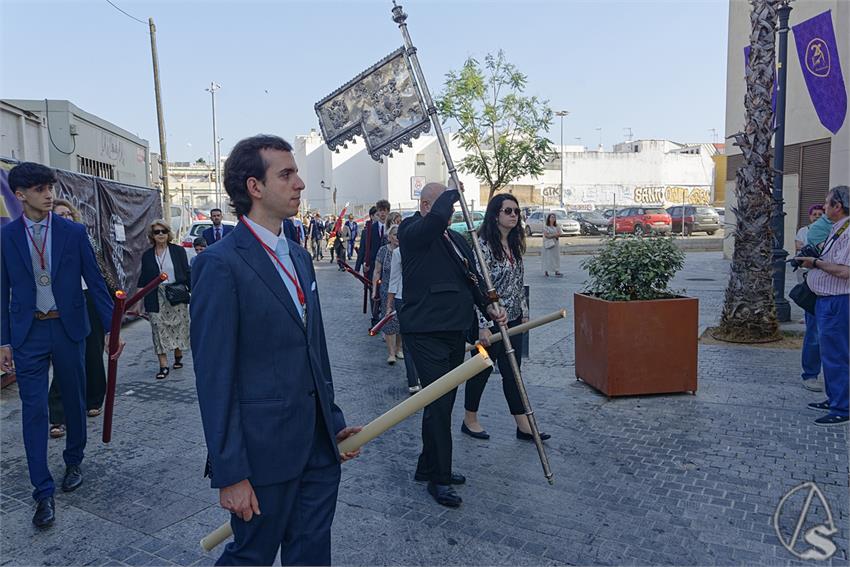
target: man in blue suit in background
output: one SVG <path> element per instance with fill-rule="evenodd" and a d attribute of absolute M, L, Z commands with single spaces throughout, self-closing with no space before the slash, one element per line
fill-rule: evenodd
<path fill-rule="evenodd" d="M 10 188 L 23 206 L 23 215 L 2 228 L 2 288 L 0 365 L 3 371 L 15 372 L 22 404 L 23 436 L 34 500 L 37 504 L 33 522 L 39 528 L 47 527 L 55 521 L 54 483 L 47 462 L 48 416 L 48 370 L 52 361 L 60 388 L 65 410 L 67 431 L 66 446 L 63 456 L 67 468 L 61 487 L 67 493 L 82 485 L 81 464 L 86 443 L 85 367 L 84 362 L 85 340 L 91 331 L 81 281 L 85 280 L 104 329 L 109 329 L 113 305 L 84 226 L 52 214 L 55 176 L 51 169 L 40 164 L 24 162 L 13 168 L 8 175 Z"/>
<path fill-rule="evenodd" d="M 210 218 L 213 224 L 214 225 L 204 230 L 202 234 L 203 238 L 207 241 L 208 246 L 209 246 L 221 240 L 233 230 L 233 226 L 222 224 L 223 214 L 220 208 L 213 208 L 210 212 Z"/>
<path fill-rule="evenodd" d="M 192 270 L 191 337 L 199 402 L 207 448 L 211 487 L 220 489 L 220 504 L 230 511 L 234 541 L 226 546 L 218 565 L 271 565 L 280 549 L 283 565 L 330 565 L 331 530 L 340 478 L 340 462 L 355 457 L 359 452 L 339 454 L 336 444 L 361 429 L 346 426 L 341 410 L 336 406 L 315 273 L 309 254 L 284 236 L 282 222 L 297 212 L 304 187 L 292 154 L 292 146 L 280 137 L 260 135 L 237 142 L 225 164 L 224 184 L 240 222 L 229 237 L 199 256 Z"/>

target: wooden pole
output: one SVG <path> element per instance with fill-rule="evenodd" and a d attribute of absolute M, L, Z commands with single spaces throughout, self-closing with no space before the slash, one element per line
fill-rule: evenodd
<path fill-rule="evenodd" d="M 171 198 L 169 190 L 168 175 L 168 165 L 164 116 L 162 106 L 158 56 L 156 41 L 156 29 L 153 18 L 149 18 L 150 35 L 156 106 L 158 125 L 160 148 L 160 155 L 162 175 L 162 195 L 163 217 L 170 225 L 171 217 Z"/>

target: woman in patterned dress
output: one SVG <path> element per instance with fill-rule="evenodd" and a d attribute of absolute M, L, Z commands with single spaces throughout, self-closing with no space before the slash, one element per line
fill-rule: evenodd
<path fill-rule="evenodd" d="M 391 260 L 393 252 L 398 246 L 398 224 L 392 224 L 387 231 L 387 244 L 378 249 L 373 278 L 373 298 L 380 296 L 381 318 L 387 315 L 386 307 L 391 271 Z M 398 317 L 395 317 L 383 326 L 382 331 L 387 347 L 388 353 L 387 364 L 394 365 L 397 359 L 403 359 L 402 348 L 402 339 L 399 329 Z"/>
<path fill-rule="evenodd" d="M 156 379 L 164 379 L 169 375 L 168 352 L 174 351 L 174 369 L 182 368 L 183 351 L 189 350 L 189 317 L 188 304 L 172 305 L 165 296 L 165 286 L 172 284 L 181 284 L 190 285 L 188 259 L 184 248 L 171 243 L 172 235 L 170 225 L 162 219 L 154 221 L 149 227 L 148 238 L 153 246 L 142 255 L 142 265 L 138 284 L 141 288 L 163 272 L 169 276 L 157 289 L 144 298 L 145 309 L 148 313 L 151 325 L 154 349 L 159 359 L 159 371 L 156 375 Z"/>
<path fill-rule="evenodd" d="M 484 220 L 478 231 L 479 242 L 496 291 L 500 297 L 508 316 L 508 327 L 513 327 L 528 321 L 528 306 L 524 290 L 524 268 L 522 256 L 526 249 L 525 234 L 519 221 L 520 209 L 516 198 L 510 194 L 501 194 L 495 196 L 488 204 Z M 517 425 L 516 438 L 523 440 L 532 440 L 529 424 L 503 342 L 490 345 L 491 323 L 479 313 L 479 341 L 486 347 L 491 358 L 497 361 L 502 378 L 503 392 Z M 488 439 L 489 435 L 478 422 L 478 407 L 489 376 L 493 372 L 491 368 L 481 372 L 465 384 L 465 414 L 461 428 L 462 432 L 477 439 Z M 517 362 L 521 364 L 522 334 L 510 338 Z M 549 435 L 541 432 L 541 439 L 549 439 Z"/>

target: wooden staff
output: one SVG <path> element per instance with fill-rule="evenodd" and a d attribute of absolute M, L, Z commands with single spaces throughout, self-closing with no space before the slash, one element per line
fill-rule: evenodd
<path fill-rule="evenodd" d="M 107 388 L 104 406 L 104 411 L 102 440 L 104 444 L 111 442 L 112 427 L 115 395 L 117 382 L 117 358 L 112 358 L 118 349 L 119 345 L 121 323 L 127 310 L 169 278 L 166 273 L 162 273 L 127 300 L 124 290 L 116 291 L 110 330 L 110 339 L 108 347 L 108 357 Z"/>
<path fill-rule="evenodd" d="M 429 385 L 392 408 L 363 427 L 361 431 L 338 443 L 338 449 L 341 453 L 355 451 L 391 428 L 486 369 L 492 367 L 493 363 L 484 348 L 479 346 L 479 355 L 470 358 Z M 201 540 L 199 545 L 208 552 L 227 539 L 233 534 L 230 522 L 226 522 Z"/>
<path fill-rule="evenodd" d="M 338 265 L 344 269 L 347 272 L 351 274 L 366 286 L 371 286 L 371 284 L 367 278 L 355 270 L 348 264 L 344 261 L 338 259 Z"/>
<path fill-rule="evenodd" d="M 377 335 L 380 330 L 396 316 L 396 311 L 394 310 L 389 313 L 383 318 L 369 331 L 369 335 L 373 336 Z"/>
<path fill-rule="evenodd" d="M 535 328 L 566 317 L 566 310 L 562 309 L 531 321 L 521 324 L 509 329 L 507 334 L 510 337 L 520 334 Z M 502 334 L 494 334 L 489 341 L 491 345 L 503 340 Z M 474 345 L 466 344 L 466 352 L 474 351 L 481 343 L 477 341 Z"/>
<path fill-rule="evenodd" d="M 120 289 L 114 293 L 116 298 L 114 304 L 112 318 L 110 328 L 110 338 L 108 348 L 108 358 L 107 389 L 104 407 L 103 429 L 102 438 L 103 443 L 109 443 L 111 439 L 112 424 L 117 372 L 117 360 L 112 357 L 118 350 L 120 329 L 125 307 L 126 293 Z"/>

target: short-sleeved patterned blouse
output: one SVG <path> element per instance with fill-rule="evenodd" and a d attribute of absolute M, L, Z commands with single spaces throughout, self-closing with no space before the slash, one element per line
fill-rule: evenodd
<path fill-rule="evenodd" d="M 481 249 L 489 270 L 496 291 L 499 295 L 507 313 L 509 322 L 521 317 L 528 317 L 528 307 L 524 291 L 524 265 L 521 257 L 515 257 L 505 254 L 501 261 L 497 260 L 489 246 L 484 239 L 479 238 Z M 489 327 L 493 324 L 488 321 L 479 313 L 479 328 Z M 481 268 L 476 257 L 476 264 L 480 272 Z"/>

